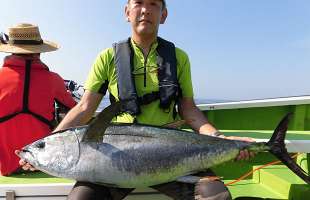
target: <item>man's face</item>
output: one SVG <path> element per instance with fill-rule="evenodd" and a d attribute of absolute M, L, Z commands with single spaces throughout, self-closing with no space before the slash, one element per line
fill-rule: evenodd
<path fill-rule="evenodd" d="M 166 8 L 163 8 L 163 5 L 161 0 L 130 0 L 125 9 L 125 11 L 127 19 L 131 24 L 134 32 L 139 35 L 144 35 L 153 34 L 157 35 L 159 24 L 163 24 L 164 23 L 167 16 L 167 12 Z"/>

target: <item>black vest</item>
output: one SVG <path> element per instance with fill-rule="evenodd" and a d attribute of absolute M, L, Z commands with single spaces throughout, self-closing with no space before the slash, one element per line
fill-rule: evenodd
<path fill-rule="evenodd" d="M 177 63 L 174 44 L 170 42 L 158 37 L 157 58 L 158 71 L 159 87 L 159 91 L 153 92 L 145 95 L 141 97 L 138 97 L 134 81 L 132 74 L 133 69 L 134 69 L 133 65 L 134 51 L 131 45 L 130 39 L 113 44 L 114 54 L 114 60 L 116 67 L 119 100 L 124 102 L 122 107 L 122 111 L 128 113 L 132 115 L 137 115 L 141 112 L 140 105 L 148 104 L 158 99 L 160 100 L 160 107 L 164 109 L 169 108 L 173 100 L 176 102 L 181 93 L 177 78 Z"/>

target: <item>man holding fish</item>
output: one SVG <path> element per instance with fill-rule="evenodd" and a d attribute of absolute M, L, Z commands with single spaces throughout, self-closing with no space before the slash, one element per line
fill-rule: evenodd
<path fill-rule="evenodd" d="M 109 91 L 111 102 L 119 101 L 126 102 L 122 106 L 122 113 L 114 118 L 112 122 L 137 123 L 161 126 L 166 125 L 174 126 L 179 116 L 197 133 L 235 140 L 253 141 L 249 138 L 226 137 L 210 124 L 204 115 L 194 104 L 189 60 L 187 54 L 170 42 L 158 37 L 159 24 L 164 24 L 168 14 L 165 0 L 128 0 L 125 9 L 126 20 L 131 24 L 132 34 L 130 39 L 113 44 L 113 48 L 108 48 L 99 54 L 90 72 L 84 88 L 85 92 L 81 100 L 66 116 L 54 131 L 54 132 L 68 128 L 87 124 L 93 116 L 104 95 Z M 207 178 L 215 175 L 209 170 L 194 175 L 202 178 L 199 184 L 182 183 L 177 181 L 154 186 L 153 188 L 175 199 L 206 199 L 210 200 L 221 199 L 232 199 L 229 191 L 219 179 Z M 77 182 L 69 195 L 68 199 L 111 199 L 116 200 L 125 198 L 133 189 L 116 188 L 85 182 Z M 237 160 L 248 159 L 254 155 L 245 150 L 239 153 Z M 22 160 L 20 162 L 24 169 L 33 169 L 31 165 Z"/>

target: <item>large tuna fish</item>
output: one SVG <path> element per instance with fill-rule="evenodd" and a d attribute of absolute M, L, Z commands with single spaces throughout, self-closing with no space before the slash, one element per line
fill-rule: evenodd
<path fill-rule="evenodd" d="M 240 150 L 248 149 L 253 152 L 269 151 L 279 158 L 285 164 L 301 178 L 306 182 L 310 184 L 310 179 L 306 174 L 289 156 L 285 148 L 284 141 L 286 131 L 289 119 L 289 115 L 282 120 L 276 129 L 272 137 L 268 143 L 255 143 L 229 140 L 210 136 L 203 135 L 181 130 L 134 124 L 110 124 L 110 121 L 119 109 L 120 104 L 113 104 L 100 113 L 89 126 L 76 127 L 61 131 L 55 134 L 37 141 L 23 148 L 19 156 L 34 166 L 34 167 L 52 175 L 82 181 L 98 183 L 110 186 L 125 188 L 132 188 L 155 185 L 172 181 L 178 180 L 182 181 L 187 180 L 187 175 L 197 172 L 236 158 Z M 193 181 L 192 177 L 189 181 Z"/>

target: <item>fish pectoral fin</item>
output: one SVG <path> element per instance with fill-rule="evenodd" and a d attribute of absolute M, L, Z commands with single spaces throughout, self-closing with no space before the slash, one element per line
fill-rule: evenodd
<path fill-rule="evenodd" d="M 204 177 L 201 177 L 201 180 L 200 178 L 199 183 L 203 183 L 213 181 L 221 180 L 221 177 L 217 176 L 208 176 Z"/>
<path fill-rule="evenodd" d="M 170 128 L 179 128 L 185 124 L 188 124 L 192 122 L 194 120 L 186 120 L 188 121 L 184 120 L 178 120 L 171 123 L 165 124 L 164 123 L 163 127 Z"/>
<path fill-rule="evenodd" d="M 212 181 L 221 180 L 221 177 L 215 176 L 208 176 L 202 177 L 190 175 L 186 175 L 188 176 L 183 176 L 178 178 L 176 181 L 178 182 L 194 184 L 200 183 L 204 183 Z"/>
<path fill-rule="evenodd" d="M 171 123 L 165 124 L 164 123 L 163 127 L 168 128 L 175 128 L 176 129 L 180 127 L 186 123 L 186 121 L 184 120 L 179 120 Z"/>
<path fill-rule="evenodd" d="M 176 179 L 177 182 L 187 183 L 194 184 L 195 184 L 202 178 L 198 176 L 188 175 L 187 176 L 183 176 Z"/>
<path fill-rule="evenodd" d="M 87 130 L 82 139 L 82 141 L 91 141 L 98 142 L 102 141 L 103 136 L 108 126 L 110 126 L 111 122 L 111 121 L 121 110 L 121 102 L 116 102 L 114 103 L 113 103 L 101 111 L 90 123 Z"/>

